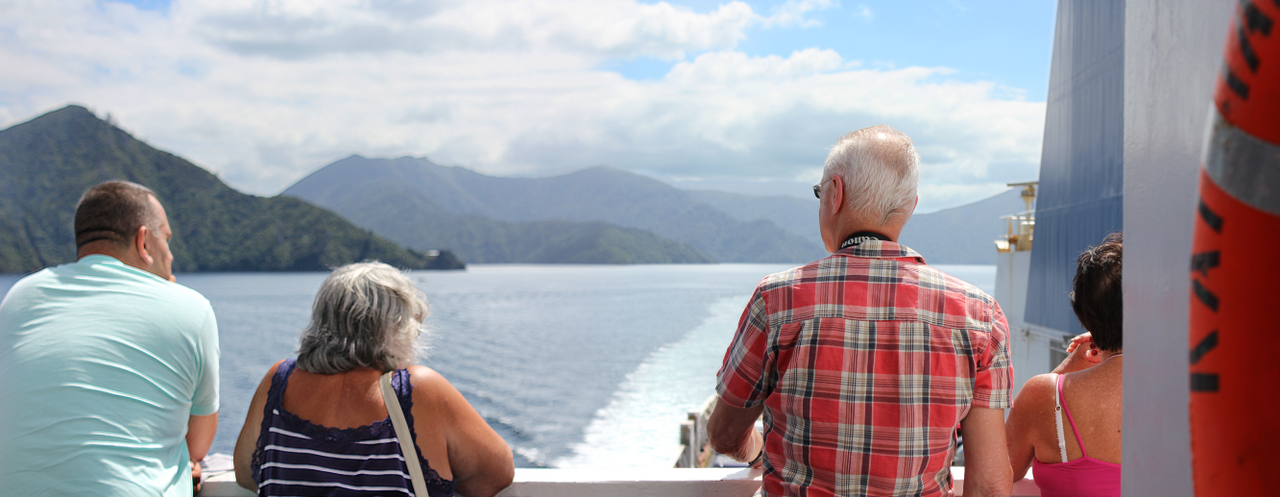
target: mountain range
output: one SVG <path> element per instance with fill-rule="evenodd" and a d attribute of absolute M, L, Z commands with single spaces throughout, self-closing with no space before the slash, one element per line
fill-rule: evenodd
<path fill-rule="evenodd" d="M 461 267 L 461 262 L 598 263 L 806 262 L 826 255 L 816 224 L 817 199 L 683 190 L 645 176 L 603 166 L 545 178 L 493 177 L 460 167 L 438 165 L 425 158 L 376 159 L 354 155 L 325 166 L 269 199 L 237 192 L 203 169 L 175 155 L 154 148 L 74 104 L 0 132 L 0 272 L 25 272 L 73 259 L 71 221 L 75 200 L 86 187 L 108 179 L 127 179 L 152 187 L 162 199 L 176 232 L 173 247 L 176 271 L 321 270 L 355 260 L 378 259 L 406 268 Z M 900 239 L 935 264 L 993 264 L 995 252 L 990 241 L 1004 232 L 998 217 L 1025 209 L 1015 189 L 973 204 L 912 217 Z"/>
<path fill-rule="evenodd" d="M 570 249 L 603 234 L 628 238 L 628 244 L 661 247 L 664 253 L 682 256 L 677 260 L 642 260 L 637 262 L 790 262 L 814 259 L 824 254 L 820 246 L 765 219 L 741 220 L 702 202 L 694 194 L 650 178 L 609 167 L 594 167 L 555 177 L 523 178 L 487 176 L 461 167 L 440 166 L 424 158 L 373 159 L 353 155 L 324 167 L 286 189 L 282 194 L 323 206 L 381 235 L 412 248 L 448 247 L 470 262 L 578 262 L 546 259 L 547 249 L 536 249 L 547 243 Z"/>
<path fill-rule="evenodd" d="M 1027 210 L 1018 189 L 1011 189 L 993 196 L 973 203 L 928 213 L 912 215 L 903 230 L 898 241 L 922 254 L 930 264 L 995 264 L 994 240 L 1004 235 L 1007 227 L 999 218 Z M 817 223 L 817 201 L 784 196 L 761 197 L 710 191 L 690 192 L 700 201 L 742 220 L 768 220 L 792 233 L 806 238 L 821 246 L 822 242 Z"/>
<path fill-rule="evenodd" d="M 71 105 L 0 131 L 0 272 L 21 273 L 75 260 L 73 217 L 76 203 L 86 188 L 106 180 L 121 179 L 136 182 L 154 190 L 165 208 L 175 233 L 171 246 L 174 271 L 317 271 L 364 259 L 377 259 L 404 268 L 423 269 L 449 259 L 406 249 L 354 225 L 334 213 L 291 197 L 262 198 L 237 192 L 205 170 L 177 156 L 152 147 L 99 118 L 82 106 Z"/>
<path fill-rule="evenodd" d="M 1007 225 L 1000 217 L 1026 211 L 1026 205 L 1021 198 L 1021 191 L 1015 188 L 985 199 L 958 207 L 913 216 L 907 223 L 900 235 L 900 241 L 920 253 L 931 264 L 975 264 L 994 265 L 996 261 L 995 240 L 1006 235 Z"/>
<path fill-rule="evenodd" d="M 327 208 L 381 235 L 415 249 L 450 247 L 466 260 L 476 262 L 577 262 L 559 258 L 598 236 L 629 234 L 632 245 L 659 245 L 665 249 L 654 254 L 680 249 L 687 259 L 608 260 L 595 262 L 700 262 L 689 254 L 704 254 L 707 261 L 802 263 L 826 256 L 817 224 L 817 201 L 785 196 L 754 196 L 712 191 L 682 190 L 653 179 L 603 165 L 549 178 L 492 177 L 461 167 L 441 166 L 425 158 L 372 159 L 353 155 L 325 166 L 282 192 Z M 900 239 L 935 264 L 995 264 L 993 240 L 1004 233 L 999 217 L 1026 209 L 1015 189 L 972 204 L 912 217 Z"/>

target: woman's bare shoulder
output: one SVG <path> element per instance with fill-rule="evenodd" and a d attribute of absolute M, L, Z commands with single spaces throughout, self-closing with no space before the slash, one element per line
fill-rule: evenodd
<path fill-rule="evenodd" d="M 1044 374 L 1036 375 L 1027 381 L 1024 385 L 1024 389 L 1029 387 L 1034 388 L 1056 388 L 1056 380 L 1059 374 L 1051 373 L 1046 373 Z"/>
<path fill-rule="evenodd" d="M 435 382 L 443 381 L 447 382 L 442 375 L 430 367 L 419 365 L 412 365 L 406 368 L 410 374 L 411 382 L 416 386 L 420 384 L 425 385 Z"/>
<path fill-rule="evenodd" d="M 410 374 L 410 380 L 414 390 L 415 396 L 421 394 L 434 397 L 448 396 L 457 392 L 456 388 L 442 375 L 438 372 L 430 367 L 418 365 L 414 365 L 406 368 Z"/>
<path fill-rule="evenodd" d="M 261 379 L 257 392 L 255 392 L 255 398 L 259 394 L 265 396 L 266 390 L 270 386 L 275 375 L 281 365 L 286 360 L 282 359 L 273 364 L 266 372 Z"/>
<path fill-rule="evenodd" d="M 1029 408 L 1036 406 L 1053 405 L 1053 400 L 1056 390 L 1056 374 L 1048 373 L 1035 376 L 1028 380 L 1022 387 L 1014 403 L 1014 409 Z"/>
<path fill-rule="evenodd" d="M 415 410 L 420 405 L 432 412 L 441 419 L 451 419 L 455 420 L 465 418 L 464 414 L 475 411 L 466 399 L 443 375 L 431 368 L 424 366 L 410 366 L 409 369 L 415 402 Z"/>

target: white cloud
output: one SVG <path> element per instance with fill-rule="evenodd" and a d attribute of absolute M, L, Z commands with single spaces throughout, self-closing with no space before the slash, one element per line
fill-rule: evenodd
<path fill-rule="evenodd" d="M 372 53 L 403 52 L 421 54 L 455 50 L 556 50 L 588 56 L 681 58 L 688 51 L 730 48 L 743 38 L 748 27 L 773 21 L 755 14 L 747 4 L 733 0 L 704 15 L 666 3 L 642 4 L 632 0 L 505 0 L 436 2 L 405 16 L 402 8 L 371 7 L 362 1 L 299 2 L 275 0 L 199 1 L 175 3 L 174 15 L 205 40 L 234 52 L 288 59 L 315 57 L 335 53 Z M 788 15 L 789 22 L 804 23 L 803 8 Z"/>
<path fill-rule="evenodd" d="M 864 4 L 859 4 L 853 11 L 853 17 L 869 24 L 874 18 L 874 13 L 869 7 Z"/>
<path fill-rule="evenodd" d="M 821 25 L 819 21 L 804 17 L 808 13 L 815 10 L 824 10 L 835 5 L 831 0 L 788 0 L 777 8 L 773 14 L 764 20 L 764 25 L 770 27 L 774 26 L 789 27 L 813 27 Z"/>
<path fill-rule="evenodd" d="M 497 174 L 546 174 L 605 164 L 676 178 L 815 181 L 830 143 L 848 130 L 888 122 L 914 137 L 923 158 L 922 191 L 945 195 L 1035 177 L 1045 104 L 1023 101 L 991 83 L 954 82 L 945 68 L 870 69 L 831 50 L 805 49 L 783 56 L 751 57 L 732 48 L 753 29 L 782 24 L 784 10 L 797 19 L 831 4 L 791 0 L 766 17 L 735 1 L 703 14 L 664 3 L 515 1 L 418 3 L 407 0 L 291 1 L 176 0 L 167 15 L 91 0 L 36 0 L 0 4 L 0 123 L 4 127 L 69 102 L 81 102 L 113 117 L 140 137 L 215 171 L 235 188 L 272 195 L 319 167 L 352 153 L 385 157 L 416 155 Z M 640 56 L 679 59 L 664 78 L 636 82 L 600 68 L 602 60 Z"/>

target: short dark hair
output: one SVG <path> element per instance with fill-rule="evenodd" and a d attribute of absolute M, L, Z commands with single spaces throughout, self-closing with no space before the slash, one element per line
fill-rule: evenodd
<path fill-rule="evenodd" d="M 1093 341 L 1102 351 L 1122 351 L 1123 303 L 1122 280 L 1122 233 L 1116 232 L 1106 236 L 1101 244 L 1089 248 L 1079 256 L 1077 271 L 1073 281 L 1073 290 L 1070 296 L 1072 307 L 1082 326 L 1092 334 Z"/>
<path fill-rule="evenodd" d="M 148 199 L 156 196 L 153 191 L 141 185 L 126 181 L 114 180 L 98 184 L 88 189 L 82 196 L 77 205 L 74 222 L 75 239 L 77 250 L 87 244 L 100 241 L 108 241 L 120 246 L 128 245 L 139 227 L 148 224 L 153 224 L 155 215 Z"/>

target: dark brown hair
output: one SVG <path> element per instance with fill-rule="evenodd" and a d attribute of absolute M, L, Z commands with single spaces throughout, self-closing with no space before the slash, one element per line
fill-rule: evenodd
<path fill-rule="evenodd" d="M 1106 236 L 1101 244 L 1089 248 L 1079 256 L 1077 271 L 1073 281 L 1073 290 L 1070 296 L 1072 307 L 1083 327 L 1092 334 L 1093 342 L 1103 351 L 1122 351 L 1123 302 L 1122 281 L 1122 233 L 1116 232 Z"/>
<path fill-rule="evenodd" d="M 140 226 L 153 223 L 155 215 L 148 200 L 156 195 L 146 187 L 127 181 L 114 180 L 99 184 L 88 189 L 82 196 L 77 205 L 74 222 L 76 244 L 77 250 L 87 244 L 99 241 L 108 241 L 120 246 L 127 246 Z"/>

